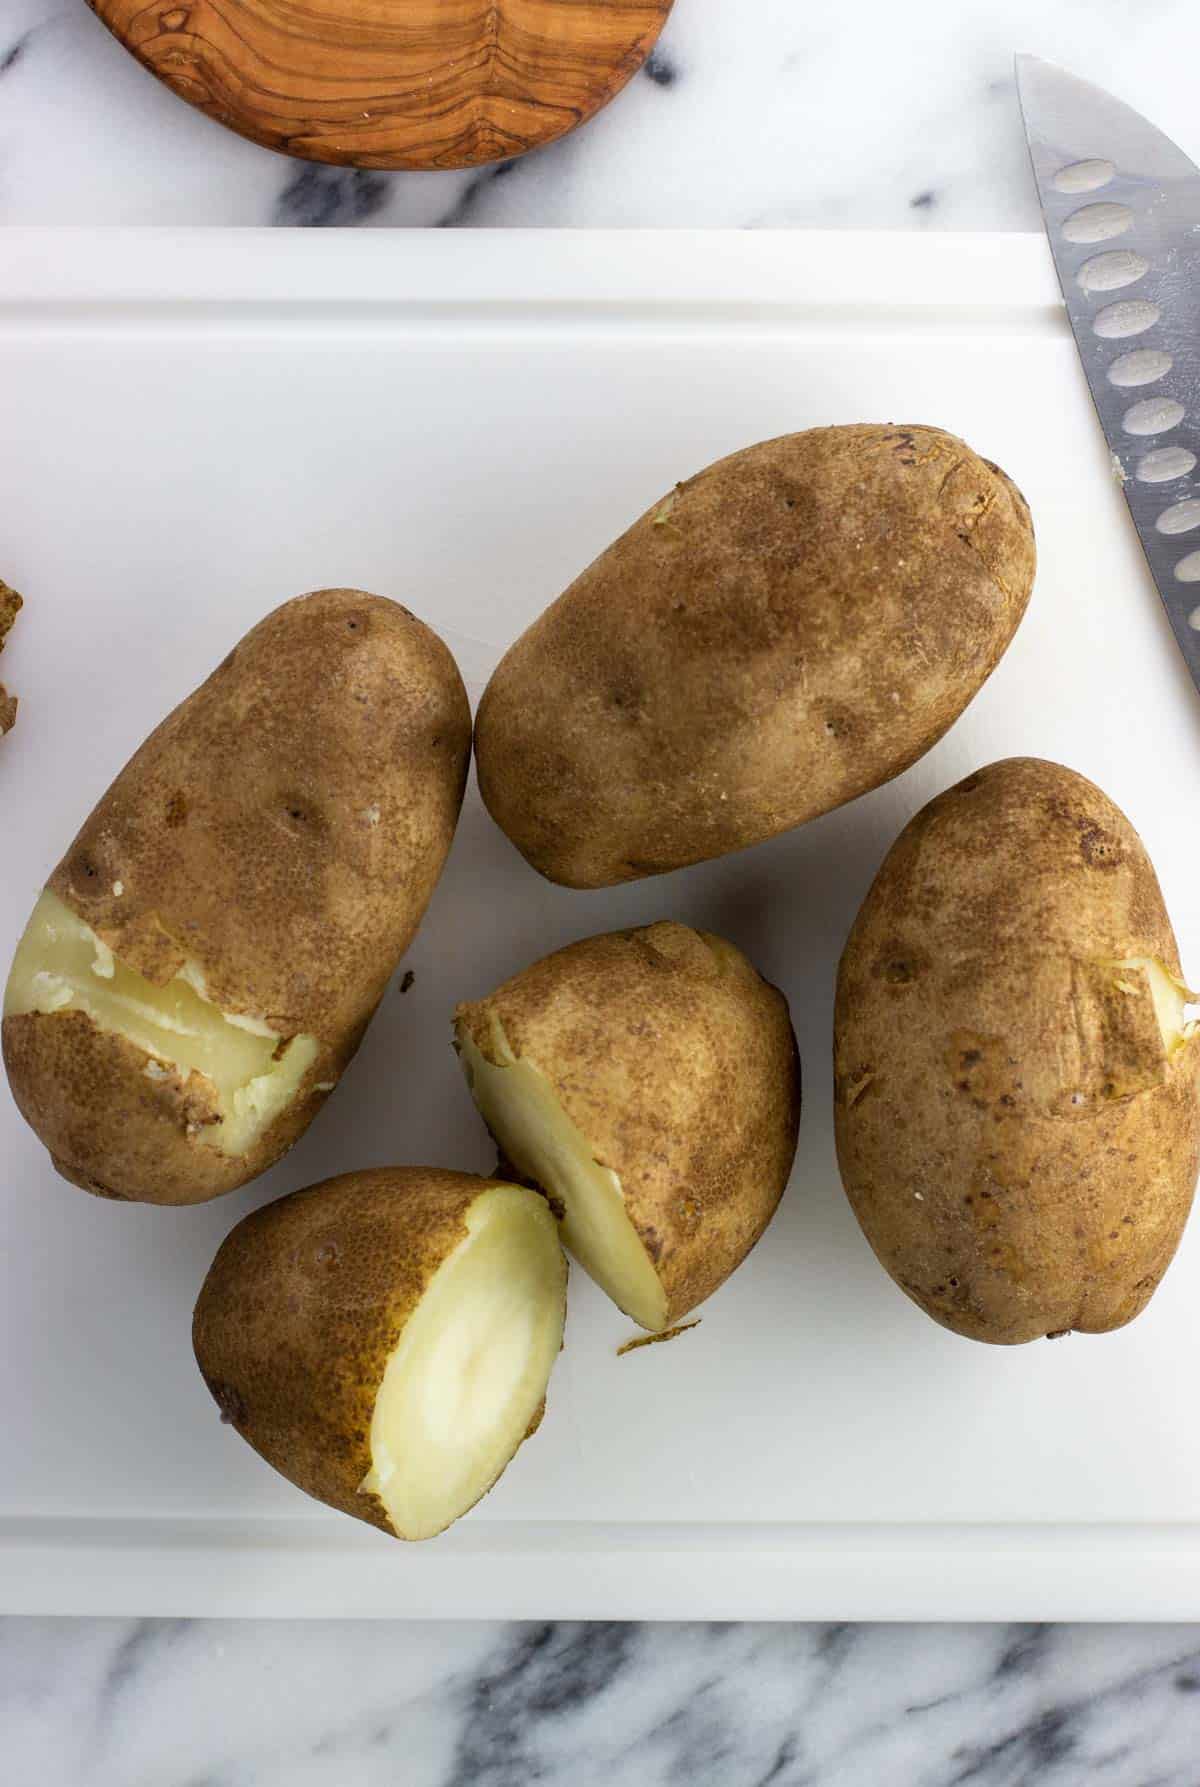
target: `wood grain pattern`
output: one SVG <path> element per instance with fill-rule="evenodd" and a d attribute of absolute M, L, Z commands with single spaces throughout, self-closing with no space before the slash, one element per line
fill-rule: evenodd
<path fill-rule="evenodd" d="M 315 161 L 378 169 L 456 168 L 507 159 L 562 137 L 609 101 L 646 59 L 674 0 L 88 0 L 98 17 L 145 66 L 185 99 L 233 130 L 269 148 Z"/>

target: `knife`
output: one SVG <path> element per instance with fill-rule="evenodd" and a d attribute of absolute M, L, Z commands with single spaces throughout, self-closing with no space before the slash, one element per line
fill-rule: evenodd
<path fill-rule="evenodd" d="M 1038 58 L 1019 55 L 1016 60 L 1018 90 L 1045 226 L 1082 365 L 1136 529 L 1188 669 L 1200 688 L 1200 171 L 1176 145 L 1122 101 Z"/>

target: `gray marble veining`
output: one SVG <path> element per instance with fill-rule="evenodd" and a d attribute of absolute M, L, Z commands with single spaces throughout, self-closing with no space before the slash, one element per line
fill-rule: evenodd
<path fill-rule="evenodd" d="M 878 1787 L 1195 1787 L 1200 1778 L 1200 1630 L 1174 1627 L 969 1627 L 281 1624 L 250 1622 L 8 1620 L 0 1624 L 0 1712 L 5 1780 L 19 1787 L 409 1787 Z"/>

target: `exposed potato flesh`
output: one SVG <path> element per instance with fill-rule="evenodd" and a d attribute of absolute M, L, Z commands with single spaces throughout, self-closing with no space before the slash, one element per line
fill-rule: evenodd
<path fill-rule="evenodd" d="M 564 1110 L 548 1079 L 531 1061 L 515 1059 L 498 1019 L 493 1026 L 495 1061 L 487 1060 L 468 1035 L 460 1042 L 462 1062 L 476 1105 L 507 1159 L 523 1175 L 547 1189 L 563 1205 L 562 1238 L 578 1262 L 625 1314 L 650 1331 L 666 1326 L 667 1296 L 628 1213 L 619 1176 L 595 1160 L 588 1142 Z"/>
<path fill-rule="evenodd" d="M 548 1379 L 563 1338 L 567 1269 L 555 1220 L 543 1196 L 528 1188 L 435 1168 L 397 1167 L 349 1173 L 268 1204 L 238 1222 L 219 1249 L 200 1292 L 192 1324 L 196 1362 L 224 1418 L 271 1465 L 309 1495 L 404 1540 L 430 1538 L 468 1510 L 490 1487 L 541 1419 Z"/>
<path fill-rule="evenodd" d="M 143 1072 L 152 1080 L 170 1074 L 202 1076 L 219 1120 L 206 1126 L 206 1140 L 229 1157 L 242 1154 L 291 1100 L 320 1047 L 313 1037 L 299 1036 L 285 1042 L 260 1018 L 223 1012 L 203 995 L 203 975 L 190 963 L 160 987 L 118 962 L 110 948 L 49 889 L 40 898 L 16 952 L 4 999 L 4 1017 L 73 1011 L 83 1013 L 99 1028 L 122 1036 L 146 1056 Z"/>
<path fill-rule="evenodd" d="M 1196 1033 L 1196 1021 L 1187 1019 L 1186 1010 L 1194 998 L 1188 988 L 1159 961 L 1152 958 L 1128 958 L 1113 965 L 1117 971 L 1128 971 L 1119 977 L 1118 984 L 1133 997 L 1138 996 L 1139 989 L 1135 978 L 1139 973 L 1145 976 L 1166 1053 L 1169 1058 Z"/>
<path fill-rule="evenodd" d="M 435 1536 L 472 1507 L 497 1479 L 536 1418 L 562 1338 L 562 1255 L 552 1216 L 544 1201 L 517 1187 L 501 1186 L 481 1194 L 465 1215 L 468 1233 L 435 1273 L 387 1363 L 374 1407 L 370 1436 L 372 1467 L 362 1487 L 378 1496 L 397 1535 L 413 1541 Z"/>
<path fill-rule="evenodd" d="M 666 1328 L 710 1296 L 742 1262 L 766 1229 L 787 1183 L 796 1146 L 800 1106 L 799 1064 L 786 1002 L 735 946 L 681 924 L 665 923 L 580 940 L 531 965 L 484 999 L 457 1008 L 456 1041 L 473 1096 L 507 1163 L 545 1191 L 562 1217 L 567 1246 L 624 1312 L 650 1330 Z"/>

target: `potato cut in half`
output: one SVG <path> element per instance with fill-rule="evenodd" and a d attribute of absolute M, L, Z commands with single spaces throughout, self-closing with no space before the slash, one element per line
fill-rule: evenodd
<path fill-rule="evenodd" d="M 553 1215 L 543 1197 L 528 1188 L 432 1168 L 388 1168 L 347 1174 L 274 1202 L 238 1223 L 216 1255 L 195 1307 L 192 1339 L 199 1367 L 223 1415 L 265 1460 L 306 1493 L 405 1540 L 433 1538 L 465 1513 L 489 1490 L 541 1419 L 548 1380 L 563 1339 L 567 1268 Z"/>
<path fill-rule="evenodd" d="M 503 1165 L 545 1191 L 561 1214 L 564 1240 L 581 1265 L 631 1319 L 650 1331 L 663 1330 L 713 1293 L 746 1257 L 773 1215 L 792 1169 L 800 1110 L 800 1066 L 785 1000 L 731 943 L 673 922 L 585 939 L 538 962 L 477 1003 L 461 1005 L 456 1014 L 456 1045 L 473 1097 L 500 1150 Z"/>

